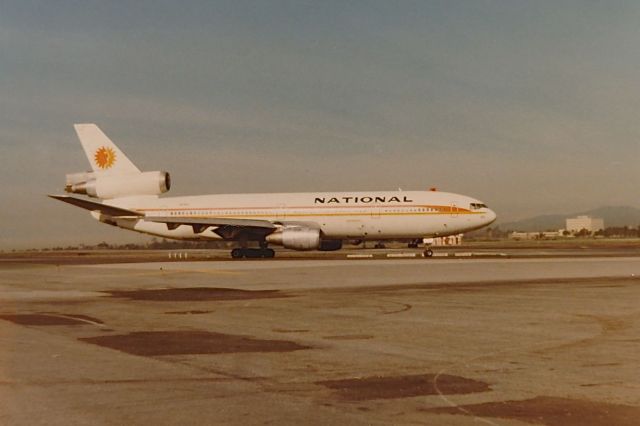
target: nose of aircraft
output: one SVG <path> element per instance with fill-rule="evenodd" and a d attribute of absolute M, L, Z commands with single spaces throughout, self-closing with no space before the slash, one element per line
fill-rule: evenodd
<path fill-rule="evenodd" d="M 488 209 L 485 215 L 487 222 L 486 224 L 488 225 L 492 223 L 496 220 L 497 216 L 495 212 L 493 210 L 489 209 Z"/>

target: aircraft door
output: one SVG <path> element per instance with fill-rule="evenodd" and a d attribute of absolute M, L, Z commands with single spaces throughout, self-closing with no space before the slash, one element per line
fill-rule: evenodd
<path fill-rule="evenodd" d="M 459 213 L 459 210 L 457 205 L 455 202 L 451 202 L 450 207 L 450 217 L 453 218 L 457 218 Z"/>

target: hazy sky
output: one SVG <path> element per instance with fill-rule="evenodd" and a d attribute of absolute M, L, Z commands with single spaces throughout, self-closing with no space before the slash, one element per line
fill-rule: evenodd
<path fill-rule="evenodd" d="M 268 192 L 437 188 L 478 197 L 495 209 L 502 221 L 548 213 L 568 213 L 605 205 L 640 205 L 637 186 L 640 180 L 640 4 L 636 1 L 263 1 L 1 1 L 0 8 L 0 248 L 135 241 L 139 236 L 94 222 L 85 211 L 45 198 L 46 193 L 62 193 L 65 173 L 89 169 L 71 124 L 95 121 L 143 170 L 169 169 L 175 183 L 170 195 L 230 192 Z"/>

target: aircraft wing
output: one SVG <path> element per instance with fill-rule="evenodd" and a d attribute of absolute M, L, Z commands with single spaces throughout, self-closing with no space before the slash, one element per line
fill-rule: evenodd
<path fill-rule="evenodd" d="M 210 227 L 215 226 L 214 232 L 226 239 L 236 239 L 240 234 L 265 236 L 275 231 L 277 227 L 271 222 L 264 220 L 221 218 L 194 218 L 166 217 L 148 216 L 143 219 L 154 222 L 165 223 L 168 229 L 175 229 L 181 225 L 188 225 L 192 227 L 195 233 L 201 233 Z"/>
<path fill-rule="evenodd" d="M 149 221 L 166 224 L 169 230 L 175 229 L 181 225 L 187 225 L 192 227 L 194 232 L 198 234 L 203 232 L 210 227 L 216 227 L 214 232 L 226 239 L 235 239 L 243 235 L 249 237 L 263 237 L 273 232 L 278 228 L 273 223 L 264 220 L 222 218 L 197 218 L 146 216 L 139 212 L 92 201 L 72 197 L 63 195 L 49 195 L 49 197 L 92 211 L 97 211 L 106 215 L 123 218 L 123 217 L 143 219 Z"/>
<path fill-rule="evenodd" d="M 215 226 L 231 226 L 250 227 L 270 229 L 274 229 L 277 227 L 272 223 L 265 220 L 239 219 L 219 218 L 196 218 L 174 217 L 166 217 L 146 216 L 145 220 L 162 223 L 178 225 L 192 225 Z"/>
<path fill-rule="evenodd" d="M 51 198 L 59 200 L 91 211 L 97 211 L 103 214 L 116 217 L 140 217 L 144 215 L 138 212 L 121 208 L 83 199 L 75 198 L 70 196 L 60 195 L 47 195 Z"/>

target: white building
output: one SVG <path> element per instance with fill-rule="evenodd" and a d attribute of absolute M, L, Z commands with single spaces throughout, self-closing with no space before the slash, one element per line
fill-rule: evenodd
<path fill-rule="evenodd" d="M 580 232 L 583 228 L 592 233 L 600 230 L 604 230 L 604 222 L 602 218 L 594 218 L 587 216 L 579 216 L 575 218 L 566 218 L 566 229 L 571 232 Z"/>
<path fill-rule="evenodd" d="M 520 232 L 516 231 L 509 234 L 509 238 L 515 240 L 528 240 L 551 239 L 555 239 L 563 237 L 563 229 L 558 231 L 531 232 Z"/>
<path fill-rule="evenodd" d="M 462 244 L 463 238 L 463 234 L 457 234 L 459 235 L 454 235 L 443 237 L 427 238 L 423 239 L 423 243 L 427 246 L 429 245 L 438 246 L 457 246 Z"/>

